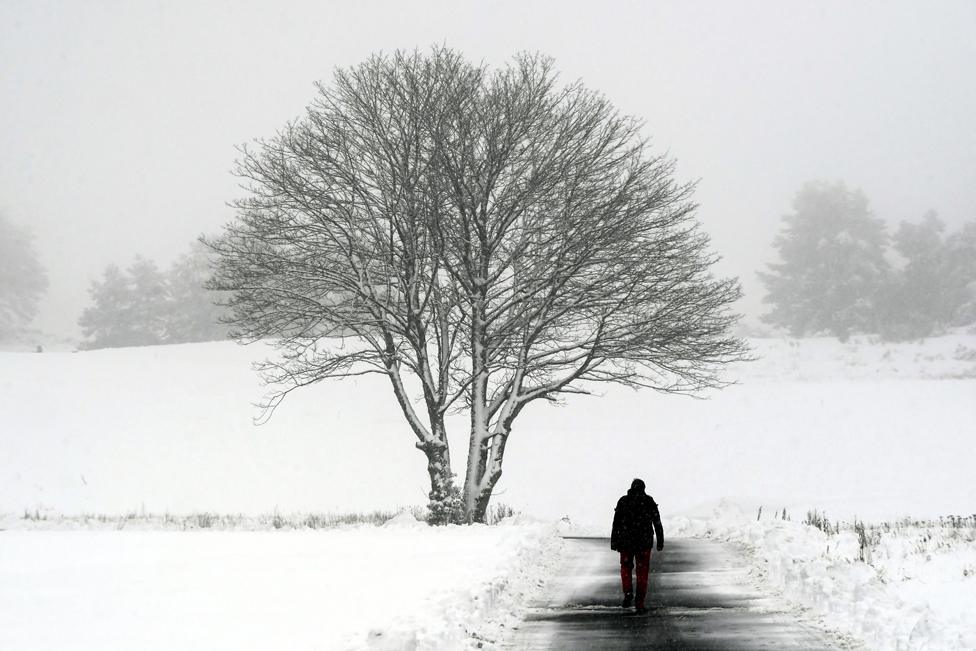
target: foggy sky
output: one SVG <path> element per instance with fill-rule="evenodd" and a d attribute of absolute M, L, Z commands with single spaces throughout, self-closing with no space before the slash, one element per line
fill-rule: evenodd
<path fill-rule="evenodd" d="M 655 146 L 677 158 L 679 180 L 698 180 L 698 214 L 723 259 L 718 271 L 740 276 L 747 293 L 742 309 L 757 315 L 762 291 L 754 272 L 772 258 L 771 241 L 799 186 L 811 179 L 842 180 L 865 191 L 876 215 L 894 224 L 934 209 L 951 227 L 976 217 L 976 2 L 668 2 L 328 2 L 256 4 L 241 2 L 48 2 L 3 0 L 0 4 L 0 208 L 11 221 L 31 227 L 51 284 L 37 325 L 52 334 L 77 335 L 76 320 L 88 302 L 87 287 L 110 261 L 125 265 L 139 252 L 166 266 L 200 233 L 211 233 L 234 215 L 225 203 L 240 194 L 231 170 L 237 145 L 272 133 L 301 112 L 314 95 L 313 80 L 330 78 L 334 67 L 356 64 L 375 51 L 447 44 L 474 60 L 499 65 L 520 49 L 553 55 L 565 81 L 579 80 L 607 95 L 620 110 L 644 118 Z"/>

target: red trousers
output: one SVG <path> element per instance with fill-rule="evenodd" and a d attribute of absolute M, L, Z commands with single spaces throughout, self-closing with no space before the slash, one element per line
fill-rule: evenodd
<path fill-rule="evenodd" d="M 632 572 L 636 559 L 636 568 L 637 582 L 635 598 L 635 607 L 644 608 L 647 590 L 649 563 L 651 555 L 651 549 L 634 552 L 620 551 L 621 577 L 624 594 L 633 594 Z"/>

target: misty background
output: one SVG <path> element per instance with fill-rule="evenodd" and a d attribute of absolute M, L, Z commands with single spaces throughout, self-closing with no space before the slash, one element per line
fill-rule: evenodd
<path fill-rule="evenodd" d="M 565 82 L 578 79 L 606 95 L 622 112 L 642 117 L 655 148 L 676 158 L 678 181 L 701 179 L 695 194 L 700 219 L 722 258 L 716 272 L 740 276 L 745 293 L 740 307 L 752 321 L 762 312 L 763 287 L 756 273 L 776 258 L 772 242 L 798 190 L 810 180 L 842 181 L 863 191 L 875 216 L 894 226 L 934 210 L 950 232 L 976 216 L 976 2 L 743 2 L 623 3 L 541 2 L 288 3 L 274 6 L 241 2 L 7 2 L 0 7 L 0 212 L 12 223 L 29 228 L 49 282 L 33 326 L 51 337 L 79 338 L 78 318 L 91 300 L 88 290 L 110 262 L 126 268 L 138 253 L 167 268 L 202 234 L 213 233 L 234 215 L 226 203 L 241 194 L 231 170 L 239 143 L 272 135 L 314 98 L 314 80 L 330 80 L 334 68 L 356 64 L 374 52 L 445 44 L 493 67 L 523 49 L 553 56 Z"/>

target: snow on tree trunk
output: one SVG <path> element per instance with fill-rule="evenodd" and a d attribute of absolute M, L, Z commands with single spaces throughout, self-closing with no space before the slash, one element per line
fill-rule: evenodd
<path fill-rule="evenodd" d="M 483 295 L 474 298 L 472 310 L 471 339 L 472 378 L 471 390 L 469 450 L 463 496 L 466 522 L 484 522 L 484 513 L 477 513 L 479 503 L 481 499 L 481 484 L 485 471 L 489 440 L 487 398 L 487 389 L 489 376 L 485 343 L 486 326 L 484 317 L 485 307 Z"/>
<path fill-rule="evenodd" d="M 450 451 L 446 442 L 437 441 L 426 444 L 418 444 L 419 448 L 425 453 L 428 461 L 428 469 L 431 485 L 428 507 L 430 512 L 428 521 L 432 524 L 451 524 L 463 522 L 464 513 L 459 490 L 454 481 L 454 475 L 451 470 Z"/>

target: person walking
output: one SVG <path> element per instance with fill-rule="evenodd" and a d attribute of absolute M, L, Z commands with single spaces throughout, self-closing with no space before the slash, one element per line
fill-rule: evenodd
<path fill-rule="evenodd" d="M 623 608 L 629 608 L 633 603 L 638 614 L 647 612 L 645 605 L 647 589 L 649 563 L 656 534 L 657 542 L 656 551 L 663 551 L 664 538 L 658 505 L 645 491 L 645 483 L 640 479 L 634 479 L 626 495 L 619 499 L 615 508 L 611 537 L 611 549 L 620 553 L 622 587 L 624 593 Z M 634 590 L 632 573 L 636 563 L 636 596 Z"/>

